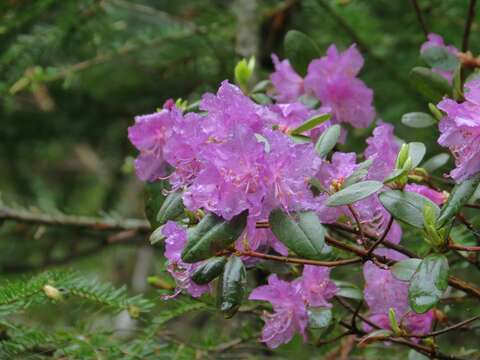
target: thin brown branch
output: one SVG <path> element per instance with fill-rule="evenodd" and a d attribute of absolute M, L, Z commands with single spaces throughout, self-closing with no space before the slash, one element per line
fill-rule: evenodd
<path fill-rule="evenodd" d="M 451 242 L 448 244 L 448 248 L 454 250 L 465 251 L 472 252 L 476 252 L 480 251 L 480 246 L 465 246 Z"/>
<path fill-rule="evenodd" d="M 332 261 L 321 261 L 299 258 L 272 255 L 248 250 L 250 251 L 235 251 L 234 254 L 238 256 L 246 256 L 281 262 L 288 263 L 306 265 L 322 266 L 329 267 L 334 267 L 362 263 L 362 258 L 356 258 L 340 260 Z"/>
<path fill-rule="evenodd" d="M 412 0 L 412 4 L 415 10 L 417 19 L 420 26 L 425 37 L 426 38 L 428 37 L 428 33 L 429 33 L 426 23 L 424 19 L 419 5 L 417 0 Z"/>
<path fill-rule="evenodd" d="M 133 219 L 121 219 L 117 220 L 113 219 L 79 216 L 75 216 L 62 214 L 49 214 L 39 213 L 34 211 L 18 210 L 7 207 L 0 207 L 0 220 L 11 220 L 20 223 L 39 225 L 67 227 L 82 228 L 100 231 L 124 231 L 133 230 L 139 233 L 148 233 L 151 231 L 149 223 L 145 220 Z"/>
<path fill-rule="evenodd" d="M 361 223 L 357 214 L 353 207 L 354 206 L 348 205 L 348 208 L 352 215 L 355 221 L 358 228 L 359 234 L 360 236 L 359 243 L 365 246 L 365 237 Z"/>
<path fill-rule="evenodd" d="M 393 216 L 390 215 L 390 218 L 386 228 L 384 232 L 380 238 L 378 238 L 368 250 L 367 252 L 367 256 L 370 256 L 373 252 L 386 238 L 392 226 L 394 220 Z"/>
<path fill-rule="evenodd" d="M 469 47 L 469 42 L 472 24 L 475 16 L 475 9 L 477 0 L 470 0 L 468 11 L 467 19 L 466 19 L 463 38 L 462 43 L 462 52 L 464 52 L 468 51 Z"/>
<path fill-rule="evenodd" d="M 413 334 L 409 334 L 408 337 L 423 338 L 433 337 L 441 335 L 452 331 L 463 327 L 476 321 L 480 319 L 480 315 L 476 316 L 458 323 L 448 327 L 432 332 L 425 334 L 419 334 L 417 335 Z"/>

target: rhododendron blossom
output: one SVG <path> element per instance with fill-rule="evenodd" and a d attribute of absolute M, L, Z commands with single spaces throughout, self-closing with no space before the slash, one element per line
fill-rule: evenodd
<path fill-rule="evenodd" d="M 456 168 L 450 172 L 450 176 L 458 182 L 463 181 L 471 177 L 480 171 L 480 80 L 475 80 L 465 84 L 465 101 L 460 103 L 450 99 L 444 99 L 438 104 L 438 108 L 447 114 L 441 121 L 439 127 L 441 134 L 438 140 L 438 144 L 449 148 L 455 158 Z"/>
<path fill-rule="evenodd" d="M 277 275 L 271 275 L 268 279 L 268 285 L 261 286 L 253 290 L 250 295 L 249 299 L 267 301 L 272 304 L 274 312 L 264 314 L 263 319 L 265 322 L 261 340 L 267 344 L 270 348 L 274 348 L 291 340 L 295 333 L 301 334 L 306 342 L 307 337 L 305 332 L 308 322 L 307 308 L 312 307 L 331 307 L 327 300 L 331 299 L 336 293 L 337 289 L 334 283 L 330 281 L 329 276 L 330 270 L 327 268 L 306 265 L 304 269 L 302 277 L 290 282 L 278 279 Z"/>

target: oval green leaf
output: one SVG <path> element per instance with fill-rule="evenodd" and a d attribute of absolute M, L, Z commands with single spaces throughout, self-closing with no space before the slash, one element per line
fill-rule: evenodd
<path fill-rule="evenodd" d="M 361 200 L 377 192 L 383 187 L 383 183 L 378 181 L 369 180 L 357 183 L 350 186 L 331 195 L 326 201 L 326 205 L 332 207 L 352 204 L 357 201 Z"/>
<path fill-rule="evenodd" d="M 322 253 L 325 243 L 325 235 L 326 231 L 320 222 L 317 215 L 313 212 L 304 212 L 296 214 L 296 219 L 280 210 L 276 208 L 270 215 L 269 220 L 272 231 L 279 240 L 298 255 L 306 258 L 315 259 L 323 257 Z"/>
<path fill-rule="evenodd" d="M 157 220 L 157 216 L 160 209 L 166 198 L 164 191 L 168 189 L 168 184 L 164 181 L 159 181 L 152 183 L 147 183 L 145 187 L 144 199 L 145 207 L 145 214 L 152 228 L 154 229 L 161 225 Z"/>
<path fill-rule="evenodd" d="M 289 30 L 285 37 L 284 44 L 285 54 L 290 63 L 297 73 L 302 77 L 306 75 L 309 63 L 314 59 L 320 56 L 320 52 L 317 46 L 313 40 L 305 34 L 296 30 Z"/>
<path fill-rule="evenodd" d="M 412 161 L 412 168 L 416 167 L 420 164 L 424 157 L 426 153 L 426 147 L 423 143 L 419 142 L 413 142 L 409 143 L 409 155 Z"/>
<path fill-rule="evenodd" d="M 317 115 L 309 119 L 294 129 L 292 130 L 292 134 L 300 134 L 306 131 L 310 130 L 323 123 L 327 121 L 331 118 L 331 114 L 326 113 L 326 114 Z"/>
<path fill-rule="evenodd" d="M 445 165 L 448 161 L 450 157 L 449 154 L 445 153 L 441 153 L 432 157 L 425 162 L 422 166 L 427 172 L 431 173 Z"/>
<path fill-rule="evenodd" d="M 341 131 L 341 127 L 337 124 L 328 128 L 322 133 L 317 142 L 315 146 L 315 150 L 321 158 L 325 158 L 336 145 L 340 136 Z"/>
<path fill-rule="evenodd" d="M 399 261 L 392 266 L 391 269 L 393 276 L 399 280 L 404 281 L 410 281 L 410 280 L 418 268 L 422 259 L 412 258 L 411 259 L 407 259 Z"/>
<path fill-rule="evenodd" d="M 429 66 L 445 71 L 452 71 L 456 69 L 459 64 L 459 59 L 444 47 L 431 47 L 421 52 L 421 57 Z"/>
<path fill-rule="evenodd" d="M 226 257 L 215 257 L 208 260 L 203 264 L 196 269 L 192 275 L 191 278 L 194 282 L 200 285 L 207 284 L 209 283 L 221 274 L 224 268 L 227 261 Z"/>
<path fill-rule="evenodd" d="M 161 225 L 165 224 L 168 220 L 173 220 L 181 216 L 184 212 L 184 207 L 182 197 L 182 192 L 173 192 L 168 195 L 158 212 L 156 219 L 158 224 Z"/>
<path fill-rule="evenodd" d="M 247 211 L 235 217 L 229 221 L 226 221 L 220 217 L 212 213 L 207 214 L 197 225 L 187 230 L 187 243 L 182 253 L 182 259 L 187 263 L 192 263 L 206 259 L 227 248 L 236 241 L 246 226 Z"/>
<path fill-rule="evenodd" d="M 413 128 L 424 128 L 429 127 L 435 124 L 436 124 L 436 120 L 429 114 L 421 112 L 411 112 L 413 113 L 408 113 L 403 115 L 401 119 L 401 122 L 406 126 Z"/>
<path fill-rule="evenodd" d="M 410 192 L 403 192 L 399 190 L 391 190 L 382 192 L 379 196 L 379 200 L 386 209 L 394 218 L 412 226 L 422 229 L 424 224 L 423 208 L 427 205 L 432 207 L 437 217 L 440 212 L 440 210 L 437 205 L 425 197 L 416 193 Z"/>
<path fill-rule="evenodd" d="M 438 74 L 427 68 L 423 67 L 414 67 L 410 73 L 410 80 L 415 89 L 426 98 L 432 102 L 437 103 L 445 96 L 451 97 L 452 93 L 452 89 L 448 81 Z"/>
<path fill-rule="evenodd" d="M 480 173 L 470 179 L 456 185 L 450 195 L 446 204 L 442 208 L 440 215 L 437 220 L 437 227 L 440 228 L 444 226 L 447 222 L 455 216 L 468 201 L 472 196 L 475 192 L 480 183 Z"/>
<path fill-rule="evenodd" d="M 314 329 L 318 329 L 325 328 L 330 325 L 333 318 L 331 308 L 309 308 L 308 313 L 308 323 L 309 328 Z"/>
<path fill-rule="evenodd" d="M 419 314 L 424 313 L 434 307 L 448 286 L 448 261 L 444 255 L 434 254 L 428 256 L 422 260 L 418 268 L 412 277 L 409 288 L 409 302 L 412 310 Z"/>
<path fill-rule="evenodd" d="M 220 305 L 220 309 L 225 315 L 228 318 L 232 317 L 236 312 L 240 306 L 244 298 L 246 290 L 246 269 L 240 257 L 235 256 L 231 256 L 225 265 L 225 269 L 221 281 Z"/>

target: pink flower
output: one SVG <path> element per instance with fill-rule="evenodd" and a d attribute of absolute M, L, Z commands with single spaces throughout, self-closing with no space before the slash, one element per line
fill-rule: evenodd
<path fill-rule="evenodd" d="M 443 38 L 439 35 L 431 32 L 428 36 L 428 40 L 424 43 L 422 45 L 420 49 L 420 53 L 424 55 L 425 51 L 431 48 L 439 48 L 446 49 L 450 53 L 455 56 L 458 54 L 458 49 L 452 45 L 445 45 Z M 431 69 L 446 79 L 451 83 L 453 76 L 453 71 L 447 71 L 435 68 Z"/>
<path fill-rule="evenodd" d="M 382 181 L 393 171 L 399 149 L 399 147 L 395 140 L 393 132 L 393 126 L 390 124 L 380 122 L 373 131 L 373 136 L 369 137 L 366 141 L 368 145 L 364 152 L 365 158 L 373 160 L 373 162 L 369 169 L 368 178 L 372 180 L 377 180 Z"/>
<path fill-rule="evenodd" d="M 441 192 L 439 192 L 428 187 L 424 185 L 412 184 L 407 184 L 405 187 L 405 191 L 418 193 L 419 194 L 424 196 L 429 199 L 436 204 L 439 205 L 443 204 L 447 199 L 445 195 Z"/>
<path fill-rule="evenodd" d="M 358 73 L 363 65 L 363 58 L 354 45 L 353 45 L 343 53 L 339 53 L 335 45 L 331 45 L 327 51 L 327 55 L 319 59 L 314 60 L 310 63 L 304 85 L 307 91 L 312 91 L 321 102 L 323 106 L 327 106 L 331 108 L 334 122 L 345 122 L 350 123 L 353 127 L 367 128 L 375 116 L 375 111 L 372 105 L 373 97 L 373 91 L 366 86 L 363 82 L 356 77 Z"/>
<path fill-rule="evenodd" d="M 290 341 L 297 332 L 301 334 L 306 342 L 306 335 L 305 331 L 308 323 L 308 316 L 304 301 L 302 296 L 300 283 L 298 281 L 288 282 L 278 279 L 277 275 L 270 275 L 268 279 L 268 285 L 260 286 L 253 290 L 249 297 L 250 300 L 258 300 L 267 301 L 272 304 L 274 313 L 264 313 L 263 319 L 265 323 L 262 333 L 261 341 L 266 343 L 268 347 L 275 348 L 282 344 Z"/>
<path fill-rule="evenodd" d="M 444 99 L 438 104 L 438 108 L 447 114 L 440 122 L 439 127 L 441 134 L 438 140 L 439 144 L 450 149 L 455 159 L 456 168 L 450 172 L 450 176 L 457 182 L 465 181 L 480 171 L 480 80 L 475 80 L 465 84 L 465 101 L 460 104 L 450 99 Z"/>
<path fill-rule="evenodd" d="M 307 304 L 312 307 L 331 307 L 331 304 L 327 300 L 331 299 L 336 293 L 338 289 L 335 284 L 329 279 L 330 269 L 326 267 L 313 266 L 305 265 L 301 281 L 302 294 Z"/>
<path fill-rule="evenodd" d="M 364 298 L 370 310 L 370 320 L 385 329 L 390 329 L 390 323 L 388 315 L 391 308 L 395 311 L 397 320 L 401 327 L 413 334 L 423 334 L 428 332 L 431 328 L 434 313 L 430 311 L 424 314 L 416 314 L 411 311 L 408 302 L 408 291 L 409 283 L 396 279 L 392 274 L 390 270 L 385 270 L 380 268 L 370 261 L 364 264 L 363 272 L 365 280 L 364 294 Z M 405 258 L 405 256 L 393 250 L 385 249 L 378 249 L 377 254 L 384 256 L 397 261 Z M 364 327 L 366 331 L 370 331 L 371 327 L 365 324 Z"/>
<path fill-rule="evenodd" d="M 295 333 L 300 333 L 306 342 L 307 339 L 305 331 L 308 323 L 308 307 L 331 307 L 327 300 L 333 297 L 337 291 L 335 284 L 329 279 L 330 269 L 322 267 L 312 266 L 305 266 L 302 277 L 290 282 L 285 281 L 278 279 L 277 275 L 270 275 L 268 279 L 268 285 L 260 286 L 253 290 L 249 298 L 251 300 L 261 300 L 271 302 L 274 312 L 273 314 L 268 313 L 264 314 L 263 319 L 266 322 L 262 332 L 262 341 L 266 343 L 270 348 L 274 348 L 291 340 Z"/>
<path fill-rule="evenodd" d="M 166 102 L 164 107 L 160 112 L 135 117 L 135 124 L 128 129 L 128 136 L 131 143 L 140 151 L 140 155 L 135 161 L 135 167 L 137 175 L 141 181 L 154 181 L 166 175 L 166 165 L 164 161 L 163 148 L 169 136 L 173 123 L 182 116 L 180 110 L 173 106 L 172 107 L 170 102 Z"/>
<path fill-rule="evenodd" d="M 272 59 L 276 70 L 270 75 L 270 79 L 275 88 L 277 95 L 276 97 L 277 101 L 286 103 L 297 101 L 298 97 L 304 93 L 302 77 L 295 72 L 287 59 L 280 61 L 276 55 L 272 53 Z"/>
<path fill-rule="evenodd" d="M 165 254 L 164 254 L 168 261 L 167 270 L 175 280 L 176 284 L 176 290 L 174 294 L 165 298 L 171 298 L 177 296 L 181 291 L 185 291 L 194 297 L 199 297 L 210 290 L 209 285 L 199 285 L 192 281 L 191 278 L 195 270 L 199 265 L 199 263 L 193 264 L 184 263 L 181 258 L 181 253 L 187 242 L 187 235 L 186 230 L 172 221 L 168 221 L 162 230 L 162 234 L 166 236 L 165 247 Z"/>

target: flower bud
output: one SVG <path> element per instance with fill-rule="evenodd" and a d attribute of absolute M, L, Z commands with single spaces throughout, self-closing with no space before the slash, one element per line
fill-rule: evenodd
<path fill-rule="evenodd" d="M 398 169 L 403 169 L 405 163 L 409 157 L 409 145 L 407 144 L 402 144 L 401 148 L 398 154 L 395 167 Z"/>
<path fill-rule="evenodd" d="M 47 297 L 55 301 L 63 300 L 62 299 L 62 294 L 59 289 L 56 288 L 50 285 L 44 285 L 42 289 Z"/>

